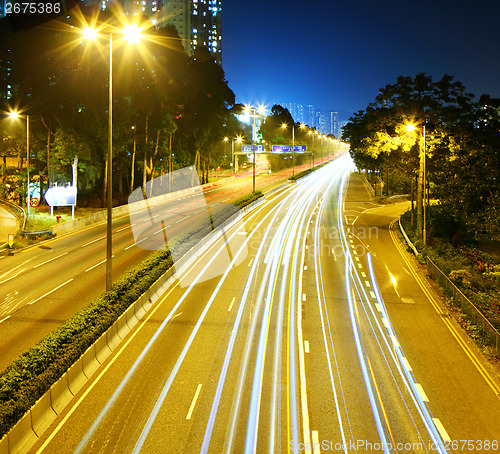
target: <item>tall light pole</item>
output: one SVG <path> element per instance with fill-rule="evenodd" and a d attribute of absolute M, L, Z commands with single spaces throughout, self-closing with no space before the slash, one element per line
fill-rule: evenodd
<path fill-rule="evenodd" d="M 106 184 L 107 190 L 107 216 L 106 239 L 106 292 L 111 291 L 112 281 L 112 122 L 113 124 L 112 115 L 113 93 L 112 85 L 113 67 L 113 35 L 110 31 L 109 36 L 109 63 L 108 86 L 108 147 Z M 135 25 L 130 25 L 123 31 L 124 39 L 130 43 L 139 43 L 141 36 L 141 29 Z M 86 28 L 83 32 L 85 38 L 89 40 L 96 40 L 98 36 L 97 30 L 90 28 Z"/>
<path fill-rule="evenodd" d="M 25 115 L 26 123 L 26 143 L 27 165 L 27 214 L 29 217 L 30 211 L 30 205 L 31 201 L 29 183 L 30 185 L 30 169 L 29 171 L 30 165 L 30 136 L 29 127 L 30 123 L 29 119 L 29 115 Z M 11 111 L 8 115 L 12 118 L 21 118 L 22 116 L 16 111 Z"/>
<path fill-rule="evenodd" d="M 417 191 L 417 229 L 420 234 L 421 232 L 423 244 L 426 245 L 426 208 L 425 197 L 426 175 L 426 130 L 425 123 L 422 127 L 422 140 L 419 147 L 419 173 Z M 413 131 L 417 128 L 412 124 L 408 124 L 405 128 L 409 131 Z"/>
<path fill-rule="evenodd" d="M 295 159 L 294 140 L 295 142 L 294 134 L 295 124 L 293 123 L 291 128 L 292 130 L 292 176 L 294 176 L 295 164 Z M 289 126 L 285 123 L 283 123 L 281 127 L 285 129 Z"/>
<path fill-rule="evenodd" d="M 263 106 L 259 106 L 257 109 L 254 107 L 248 105 L 246 106 L 245 107 L 245 111 L 249 113 L 253 112 L 252 136 L 252 142 L 253 164 L 253 192 L 255 192 L 256 188 L 256 166 L 255 145 L 255 141 L 256 131 L 255 133 L 256 110 L 257 110 L 262 113 L 266 110 Z"/>

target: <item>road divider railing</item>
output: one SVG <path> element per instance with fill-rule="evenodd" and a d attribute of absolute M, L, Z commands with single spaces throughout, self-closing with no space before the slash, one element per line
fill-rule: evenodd
<path fill-rule="evenodd" d="M 0 454 L 15 454 L 26 453 L 37 441 L 43 433 L 54 421 L 104 362 L 156 302 L 192 263 L 231 227 L 241 220 L 242 216 L 264 202 L 267 197 L 262 196 L 244 207 L 223 222 L 188 251 L 154 282 L 142 295 L 128 306 L 124 311 L 85 351 L 36 401 L 18 420 L 18 422 L 0 439 Z M 280 188 L 283 189 L 290 185 L 287 183 Z M 22 407 L 17 407 L 18 412 Z M 273 193 L 280 189 L 276 188 Z"/>
<path fill-rule="evenodd" d="M 476 340 L 483 346 L 489 346 L 494 352 L 497 357 L 500 357 L 500 334 L 482 313 L 445 274 L 428 256 L 427 259 L 427 270 L 430 277 L 443 289 L 445 294 L 453 299 L 453 304 L 466 314 L 470 321 L 475 328 L 474 332 Z"/>

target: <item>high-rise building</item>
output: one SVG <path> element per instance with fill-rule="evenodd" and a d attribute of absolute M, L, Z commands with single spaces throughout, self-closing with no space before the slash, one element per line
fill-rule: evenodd
<path fill-rule="evenodd" d="M 222 0 L 163 0 L 164 21 L 175 26 L 180 36 L 183 41 L 186 52 L 191 55 L 196 47 L 201 46 L 208 48 L 217 63 L 222 64 Z"/>

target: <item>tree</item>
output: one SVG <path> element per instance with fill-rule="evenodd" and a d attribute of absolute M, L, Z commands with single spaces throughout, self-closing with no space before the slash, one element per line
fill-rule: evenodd
<path fill-rule="evenodd" d="M 469 131 L 474 115 L 473 95 L 466 92 L 464 87 L 459 81 L 454 81 L 452 76 L 446 75 L 435 83 L 431 77 L 421 73 L 413 77 L 398 77 L 396 83 L 387 85 L 380 90 L 374 102 L 370 103 L 366 110 L 358 112 L 343 129 L 343 138 L 351 143 L 351 154 L 358 165 L 379 170 L 394 168 L 404 170 L 411 179 L 417 170 L 419 175 L 417 189 L 417 226 L 419 233 L 423 232 L 423 219 L 422 215 L 424 194 L 423 179 L 424 148 L 423 135 L 424 127 L 427 134 L 425 153 L 432 169 L 434 162 L 447 157 L 450 149 L 450 141 Z M 404 129 L 407 124 L 416 125 L 416 132 L 410 133 Z M 431 179 L 435 178 L 433 172 L 427 172 Z"/>

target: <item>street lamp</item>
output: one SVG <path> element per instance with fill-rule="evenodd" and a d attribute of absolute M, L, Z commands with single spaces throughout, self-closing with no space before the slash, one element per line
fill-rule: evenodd
<path fill-rule="evenodd" d="M 417 228 L 420 234 L 421 231 L 423 244 L 426 245 L 426 208 L 425 197 L 426 175 L 426 132 L 425 123 L 422 126 L 422 141 L 419 152 L 419 174 L 417 192 Z M 406 129 L 411 132 L 415 131 L 416 127 L 412 124 L 407 124 Z"/>
<path fill-rule="evenodd" d="M 113 33 L 109 32 L 109 64 L 108 87 L 108 146 L 107 169 L 106 185 L 107 189 L 107 206 L 106 261 L 106 291 L 110 292 L 112 284 L 112 113 L 113 91 L 112 87 L 113 65 Z M 129 44 L 135 43 L 139 43 L 142 29 L 134 25 L 129 25 L 122 31 L 124 40 L 128 41 Z M 82 31 L 84 37 L 89 40 L 96 40 L 99 35 L 95 29 L 89 27 Z"/>
<path fill-rule="evenodd" d="M 295 139 L 294 134 L 295 124 L 292 124 L 292 128 L 291 126 L 292 132 L 292 176 L 294 176 L 295 164 L 295 160 L 294 143 Z M 285 129 L 289 126 L 285 123 L 283 123 L 281 127 Z"/>
<path fill-rule="evenodd" d="M 29 217 L 30 211 L 30 205 L 31 201 L 29 183 L 30 185 L 30 169 L 29 171 L 30 163 L 30 144 L 29 123 L 30 123 L 29 119 L 29 115 L 26 115 L 26 145 L 27 151 L 26 149 L 27 157 L 27 214 Z M 8 115 L 12 118 L 21 118 L 22 116 L 16 111 L 11 111 Z"/>

